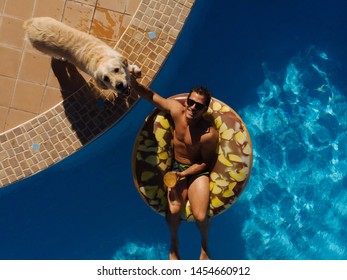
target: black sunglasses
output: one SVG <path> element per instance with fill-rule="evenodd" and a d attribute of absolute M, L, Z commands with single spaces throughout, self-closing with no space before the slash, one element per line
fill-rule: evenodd
<path fill-rule="evenodd" d="M 206 106 L 206 105 L 199 103 L 191 99 L 187 98 L 187 103 L 189 107 L 190 107 L 194 105 L 195 105 L 195 108 L 199 111 L 203 110 Z"/>

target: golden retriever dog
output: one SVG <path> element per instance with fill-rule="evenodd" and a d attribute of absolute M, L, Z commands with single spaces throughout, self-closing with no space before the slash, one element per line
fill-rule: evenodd
<path fill-rule="evenodd" d="M 128 65 L 127 61 L 120 53 L 113 49 L 103 42 L 95 37 L 84 32 L 79 31 L 60 22 L 52 18 L 46 17 L 35 17 L 24 22 L 25 36 L 31 43 L 33 47 L 42 52 L 55 58 L 66 60 L 74 65 L 94 78 L 100 87 L 114 90 L 120 94 L 126 95 L 130 94 L 129 87 L 130 72 L 134 73 L 137 77 L 141 75 L 140 69 L 135 65 Z"/>

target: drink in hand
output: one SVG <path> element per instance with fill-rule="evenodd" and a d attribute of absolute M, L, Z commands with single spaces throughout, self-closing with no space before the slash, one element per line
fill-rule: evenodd
<path fill-rule="evenodd" d="M 175 187 L 176 184 L 178 179 L 177 176 L 176 172 L 175 172 L 169 171 L 171 172 L 167 172 L 164 176 L 163 181 L 164 179 L 164 183 L 167 187 L 171 188 Z"/>

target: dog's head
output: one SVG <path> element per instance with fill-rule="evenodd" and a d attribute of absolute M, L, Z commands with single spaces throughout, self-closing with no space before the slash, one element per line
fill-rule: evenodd
<path fill-rule="evenodd" d="M 129 76 L 128 63 L 126 59 L 111 59 L 102 63 L 98 69 L 96 74 L 98 85 L 104 88 L 115 90 L 119 94 L 126 96 L 130 95 L 129 86 Z"/>

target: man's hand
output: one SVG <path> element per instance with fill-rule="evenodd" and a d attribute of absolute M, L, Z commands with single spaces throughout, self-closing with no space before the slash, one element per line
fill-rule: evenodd
<path fill-rule="evenodd" d="M 177 180 L 178 181 L 182 180 L 186 178 L 187 177 L 183 175 L 182 172 L 176 172 Z"/>

